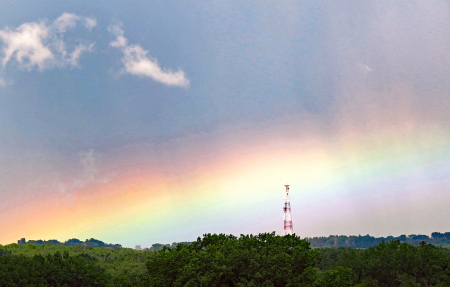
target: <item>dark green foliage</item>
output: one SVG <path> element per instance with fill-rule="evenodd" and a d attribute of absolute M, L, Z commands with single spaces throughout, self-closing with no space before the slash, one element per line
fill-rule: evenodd
<path fill-rule="evenodd" d="M 90 266 L 97 266 L 105 271 L 107 278 L 107 282 L 106 286 L 142 286 L 142 277 L 147 271 L 145 263 L 154 256 L 154 252 L 137 251 L 129 248 L 121 248 L 109 249 L 100 247 L 96 248 L 88 246 L 74 246 L 72 247 L 60 245 L 45 244 L 41 245 L 28 244 L 24 245 L 12 244 L 6 246 L 0 246 L 0 254 L 3 254 L 14 257 L 20 257 L 33 258 L 35 255 L 43 257 L 52 256 L 56 253 L 64 254 L 66 251 L 72 259 L 72 257 L 80 259 L 84 261 Z"/>
<path fill-rule="evenodd" d="M 317 285 L 321 287 L 348 287 L 353 286 L 352 273 L 352 269 L 348 268 L 345 268 L 341 266 L 339 266 L 335 269 L 330 269 L 322 273 L 319 278 L 317 282 Z"/>
<path fill-rule="evenodd" d="M 327 270 L 334 269 L 340 265 L 342 261 L 342 257 L 346 252 L 348 250 L 353 250 L 350 248 L 341 247 L 337 248 L 332 248 L 324 247 L 326 248 L 321 248 L 315 249 L 320 252 L 322 256 L 322 260 L 315 266 L 318 268 L 325 271 Z M 360 249 L 352 249 L 356 252 L 361 252 L 364 250 Z"/>
<path fill-rule="evenodd" d="M 18 256 L 4 256 L 0 257 L 0 286 L 86 286 L 106 286 L 107 280 L 107 275 L 104 270 L 95 265 L 90 264 L 80 257 L 72 257 L 66 252 L 62 253 L 56 252 L 55 254 L 46 256 L 38 255 L 31 257 L 27 257 L 22 255 Z"/>
<path fill-rule="evenodd" d="M 164 248 L 160 251 L 140 251 L 127 248 L 110 249 L 101 247 L 83 246 L 67 246 L 56 244 L 12 244 L 0 247 L 0 286 L 162 286 L 287 286 L 342 287 L 352 286 L 365 287 L 408 287 L 427 287 L 450 286 L 450 249 L 429 244 L 423 242 L 416 246 L 396 240 L 388 242 L 381 241 L 378 245 L 365 249 L 345 247 L 311 249 L 307 241 L 296 236 L 276 236 L 273 232 L 256 235 L 241 236 L 208 234 L 192 243 L 155 246 Z M 336 242 L 344 242 L 338 236 Z M 68 240 L 69 244 L 79 242 Z"/>
<path fill-rule="evenodd" d="M 215 235 L 207 234 L 190 245 L 178 245 L 176 249 L 165 248 L 155 256 L 155 258 L 147 263 L 149 274 L 149 283 L 153 286 L 313 286 L 316 279 L 316 270 L 313 266 L 319 262 L 321 257 L 319 252 L 311 249 L 308 242 L 296 236 L 275 236 L 275 233 L 264 233 L 256 236 L 246 236 L 242 235 L 238 238 L 231 235 Z"/>
<path fill-rule="evenodd" d="M 345 248 L 332 249 L 328 248 L 319 250 L 327 261 L 320 263 L 316 266 L 324 270 L 331 270 L 340 266 L 344 268 L 350 268 L 353 274 L 352 279 L 354 284 L 360 286 L 450 286 L 450 259 L 448 250 L 423 242 L 418 246 L 414 246 L 406 243 L 402 243 L 398 240 L 392 240 L 390 243 L 384 242 L 364 250 L 359 249 Z"/>
<path fill-rule="evenodd" d="M 3 249 L 0 249 L 0 257 L 5 256 L 11 255 L 11 252 Z"/>

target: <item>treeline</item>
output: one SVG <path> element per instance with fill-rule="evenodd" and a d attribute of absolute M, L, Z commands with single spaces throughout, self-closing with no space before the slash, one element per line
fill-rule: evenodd
<path fill-rule="evenodd" d="M 96 239 L 90 238 L 92 239 L 86 239 L 86 241 L 82 241 L 78 239 L 73 238 L 68 240 L 64 242 L 61 242 L 57 240 L 28 240 L 28 241 L 24 238 L 17 241 L 18 246 L 19 245 L 33 244 L 38 245 L 51 245 L 74 246 L 83 246 L 98 247 L 102 247 L 111 249 L 118 248 L 122 248 L 122 245 L 118 244 L 107 244 L 102 241 Z M 173 249 L 179 244 L 191 244 L 191 242 L 174 242 L 171 244 L 165 244 L 157 243 L 153 244 L 150 248 L 141 248 L 140 244 L 135 247 L 136 250 L 149 251 L 158 251 L 163 249 L 164 247 Z"/>
<path fill-rule="evenodd" d="M 398 240 L 401 242 L 405 242 L 409 244 L 417 246 L 423 241 L 432 244 L 446 247 L 450 247 L 450 232 L 441 233 L 437 232 L 433 232 L 430 237 L 426 235 L 418 235 L 414 234 L 408 235 L 403 235 L 396 237 L 391 236 L 385 237 L 375 237 L 368 235 L 363 236 L 359 235 L 358 236 L 332 235 L 325 237 L 308 237 L 304 238 L 312 245 L 310 246 L 316 248 L 325 247 L 343 247 L 362 248 L 366 248 L 377 245 L 383 241 L 388 242 L 392 240 Z M 190 244 L 193 242 L 181 242 L 177 243 L 175 242 L 171 244 L 161 244 L 159 243 L 153 244 L 151 248 L 144 248 L 143 251 L 155 251 L 162 250 L 164 247 L 173 249 L 179 244 Z"/>
<path fill-rule="evenodd" d="M 376 286 L 387 287 L 450 286 L 450 249 L 422 242 L 416 246 L 395 239 L 388 242 L 383 241 L 377 245 L 364 249 L 344 247 L 336 248 L 312 248 L 309 242 L 295 235 L 277 236 L 273 233 L 264 233 L 257 235 L 240 235 L 242 236 L 207 234 L 188 245 L 179 243 L 174 249 L 164 245 L 163 250 L 146 252 L 125 248 L 109 249 L 86 246 L 40 245 L 29 244 L 25 245 L 12 244 L 0 247 L 0 286 L 304 286 L 319 287 Z"/>
<path fill-rule="evenodd" d="M 168 248 L 172 249 L 176 248 L 179 244 L 183 244 L 188 245 L 192 244 L 192 242 L 174 242 L 171 244 L 163 244 L 157 243 L 153 244 L 150 248 L 143 248 L 142 250 L 144 251 L 159 251 L 164 249 L 162 248 Z M 138 245 L 134 248 L 137 250 L 141 250 L 141 248 L 140 245 Z"/>
<path fill-rule="evenodd" d="M 427 243 L 443 246 L 450 246 L 450 232 L 441 233 L 437 232 L 433 232 L 431 236 L 414 234 L 410 235 L 403 235 L 396 237 L 391 236 L 385 237 L 375 237 L 368 235 L 363 236 L 359 235 L 357 236 L 331 235 L 327 237 L 320 237 L 304 238 L 310 243 L 312 247 L 342 247 L 365 248 L 377 245 L 383 241 L 388 242 L 392 240 L 397 240 L 408 243 L 412 245 L 419 245 L 423 240 Z M 57 240 L 31 240 L 27 241 L 23 238 L 17 241 L 19 245 L 32 244 L 40 245 L 45 244 L 53 244 L 67 246 L 86 246 L 112 248 L 122 248 L 121 244 L 107 244 L 102 241 L 91 238 L 83 242 L 78 239 L 70 239 L 64 242 L 61 242 Z M 180 244 L 190 245 L 193 242 L 174 242 L 171 244 L 154 243 L 150 248 L 142 248 L 138 244 L 135 249 L 145 251 L 158 251 L 167 248 L 174 249 Z"/>
<path fill-rule="evenodd" d="M 423 242 L 415 246 L 395 240 L 384 242 L 366 249 L 344 248 L 311 248 L 309 242 L 296 236 L 275 236 L 275 233 L 266 233 L 253 236 L 212 235 L 208 234 L 189 245 L 180 245 L 175 249 L 166 249 L 157 253 L 153 260 L 147 262 L 147 286 L 310 286 L 315 287 L 378 286 L 387 287 L 450 286 L 450 250 Z"/>
<path fill-rule="evenodd" d="M 397 240 L 413 245 L 419 245 L 423 241 L 427 243 L 443 246 L 450 246 L 450 232 L 441 233 L 437 232 L 433 232 L 430 237 L 426 235 L 418 235 L 414 234 L 410 235 L 403 235 L 396 237 L 391 236 L 385 237 L 374 237 L 369 235 L 361 236 L 342 236 L 333 235 L 326 237 L 321 237 L 305 238 L 309 243 L 310 241 L 312 247 L 342 247 L 363 248 L 367 248 L 378 244 L 384 241 L 388 242 L 392 240 Z"/>
<path fill-rule="evenodd" d="M 11 244 L 0 247 L 0 286 L 66 286 L 102 286 L 139 286 L 140 278 L 147 273 L 146 262 L 150 260 L 155 256 L 155 252 L 147 252 L 139 251 L 129 248 L 117 248 L 113 249 L 101 247 L 83 246 L 67 246 L 56 244 L 44 244 L 40 245 L 32 244 L 21 245 L 17 244 Z M 37 263 L 46 266 L 42 268 L 51 270 L 48 272 L 34 267 Z M 98 277 L 97 283 L 91 281 L 92 277 L 89 277 L 91 273 Z M 44 282 L 48 282 L 40 285 L 32 282 Z M 81 278 L 79 282 L 77 278 Z"/>
<path fill-rule="evenodd" d="M 47 256 L 35 255 L 33 257 L 17 256 L 0 256 L 0 286 L 93 286 L 106 286 L 108 279 L 106 274 L 103 270 L 81 257 L 70 257 L 67 251 L 62 254 L 58 252 L 52 255 L 48 254 Z"/>
<path fill-rule="evenodd" d="M 64 242 L 61 242 L 57 240 L 31 240 L 27 241 L 25 240 L 27 239 L 23 238 L 19 240 L 18 241 L 18 245 L 33 244 L 39 245 L 46 244 L 50 244 L 68 246 L 87 246 L 96 247 L 115 248 L 119 248 L 123 247 L 119 244 L 107 244 L 102 241 L 91 238 L 92 239 L 87 239 L 84 242 L 78 239 L 73 238 L 68 240 Z"/>

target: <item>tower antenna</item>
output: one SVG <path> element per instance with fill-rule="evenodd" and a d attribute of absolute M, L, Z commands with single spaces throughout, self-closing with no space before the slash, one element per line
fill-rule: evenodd
<path fill-rule="evenodd" d="M 284 208 L 283 206 L 284 214 L 284 228 L 283 235 L 287 235 L 288 234 L 292 235 L 293 233 L 293 228 L 291 214 L 291 210 L 289 192 L 289 185 L 285 185 L 286 189 L 286 195 L 284 201 Z"/>

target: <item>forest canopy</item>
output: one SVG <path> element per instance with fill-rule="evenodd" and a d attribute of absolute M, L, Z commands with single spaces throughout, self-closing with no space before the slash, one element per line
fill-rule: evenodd
<path fill-rule="evenodd" d="M 0 286 L 310 286 L 314 287 L 337 286 L 403 286 L 450 286 L 450 249 L 423 242 L 416 246 L 396 239 L 384 241 L 365 249 L 346 247 L 331 248 L 327 247 L 312 248 L 311 243 L 295 235 L 277 236 L 273 233 L 264 233 L 257 235 L 244 235 L 238 236 L 219 234 L 206 234 L 190 244 L 173 244 L 169 246 L 162 245 L 162 251 L 146 251 L 127 248 L 107 248 L 82 245 L 76 246 L 66 246 L 58 244 L 12 244 L 0 247 Z"/>

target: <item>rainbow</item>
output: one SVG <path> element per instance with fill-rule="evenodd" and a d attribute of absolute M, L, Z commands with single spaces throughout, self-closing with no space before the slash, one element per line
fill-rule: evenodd
<path fill-rule="evenodd" d="M 73 237 L 82 239 L 94 237 L 105 241 L 130 246 L 134 244 L 149 245 L 153 243 L 193 240 L 202 233 L 253 233 L 275 231 L 282 232 L 282 201 L 284 184 L 290 183 L 294 231 L 303 236 L 367 233 L 385 235 L 394 230 L 406 233 L 441 231 L 441 225 L 420 220 L 420 214 L 432 212 L 436 216 L 443 216 L 438 207 L 450 203 L 445 195 L 448 179 L 432 179 L 438 175 L 445 174 L 450 160 L 450 134 L 436 121 L 411 117 L 415 111 L 409 110 L 407 115 L 384 110 L 382 114 L 373 114 L 374 107 L 370 105 L 366 118 L 358 116 L 358 121 L 351 119 L 351 113 L 344 109 L 337 114 L 332 124 L 325 124 L 322 118 L 310 114 L 292 115 L 260 123 L 250 123 L 233 126 L 223 126 L 213 132 L 196 134 L 159 144 L 146 143 L 109 151 L 115 168 L 101 167 L 101 175 L 108 179 L 65 193 L 52 192 L 1 212 L 1 228 L 9 231 L 0 233 L 0 244 L 15 242 L 18 238 L 66 240 Z"/>

